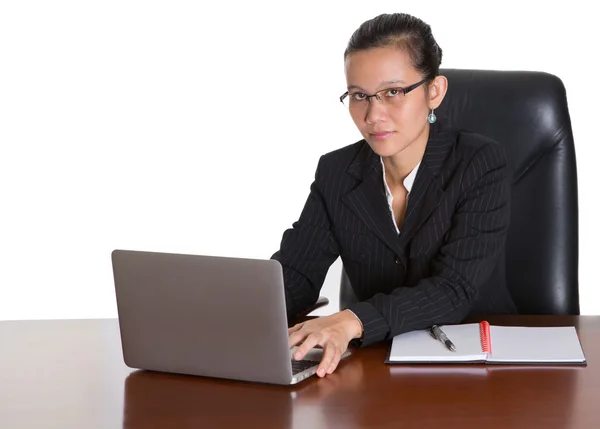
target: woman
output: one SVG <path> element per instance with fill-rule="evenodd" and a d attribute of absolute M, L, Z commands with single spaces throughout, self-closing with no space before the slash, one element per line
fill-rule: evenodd
<path fill-rule="evenodd" d="M 333 372 L 351 340 L 364 346 L 413 330 L 427 328 L 434 324 L 458 323 L 472 313 L 512 313 L 516 311 L 505 282 L 504 265 L 504 247 L 509 218 L 510 185 L 505 154 L 501 145 L 481 135 L 447 128 L 438 122 L 434 111 L 441 103 L 447 91 L 448 80 L 439 74 L 442 52 L 426 23 L 406 14 L 384 14 L 362 24 L 352 36 L 344 55 L 348 91 L 341 97 L 364 139 L 321 157 L 308 199 L 298 221 L 284 233 L 280 250 L 272 256 L 283 265 L 288 316 L 293 317 L 315 303 L 329 266 L 340 256 L 358 302 L 335 314 L 298 324 L 289 330 L 290 346 L 301 344 L 293 358 L 301 359 L 310 348 L 321 345 L 325 352 L 316 374 L 322 376 Z"/>

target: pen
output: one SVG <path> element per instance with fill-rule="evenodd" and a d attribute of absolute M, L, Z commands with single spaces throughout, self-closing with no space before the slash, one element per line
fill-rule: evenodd
<path fill-rule="evenodd" d="M 433 325 L 430 330 L 431 335 L 436 339 L 440 341 L 451 351 L 456 351 L 456 347 L 455 346 L 441 329 L 438 325 Z"/>

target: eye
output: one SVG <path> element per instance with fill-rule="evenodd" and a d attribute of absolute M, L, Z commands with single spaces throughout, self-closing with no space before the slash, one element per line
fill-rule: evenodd
<path fill-rule="evenodd" d="M 395 97 L 399 95 L 403 92 L 396 88 L 391 88 L 389 89 L 388 89 L 385 95 L 387 97 Z"/>
<path fill-rule="evenodd" d="M 362 93 L 354 93 L 350 95 L 353 101 L 362 101 L 366 100 L 366 94 Z"/>

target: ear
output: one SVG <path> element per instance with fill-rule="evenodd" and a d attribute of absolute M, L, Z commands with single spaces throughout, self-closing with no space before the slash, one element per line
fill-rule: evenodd
<path fill-rule="evenodd" d="M 432 82 L 429 86 L 429 109 L 436 109 L 441 103 L 444 98 L 447 91 L 448 83 L 446 76 L 436 76 Z"/>

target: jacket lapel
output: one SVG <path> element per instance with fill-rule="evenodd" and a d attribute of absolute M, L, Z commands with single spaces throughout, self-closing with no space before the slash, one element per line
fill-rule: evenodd
<path fill-rule="evenodd" d="M 418 230 L 433 211 L 439 204 L 444 193 L 435 177 L 427 166 L 423 166 L 419 171 L 412 190 L 409 195 L 407 210 L 404 222 L 401 229 L 400 239 L 401 247 L 405 248 L 413 236 Z"/>
<path fill-rule="evenodd" d="M 354 161 L 346 170 L 349 174 L 362 181 L 357 187 L 342 197 L 342 200 L 353 213 L 364 222 L 369 229 L 381 240 L 396 253 L 401 260 L 405 261 L 404 252 L 400 245 L 390 212 L 383 184 L 383 174 L 379 158 L 365 142 Z"/>
<path fill-rule="evenodd" d="M 431 134 L 417 175 L 409 196 L 407 210 L 404 223 L 401 230 L 400 241 L 402 249 L 406 247 L 411 239 L 438 206 L 444 196 L 443 184 L 438 174 L 454 146 L 456 131 L 442 131 L 432 127 Z"/>

